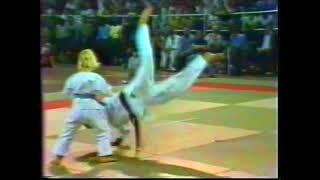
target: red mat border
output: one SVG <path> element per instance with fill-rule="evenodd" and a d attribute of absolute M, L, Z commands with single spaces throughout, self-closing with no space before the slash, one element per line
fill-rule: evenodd
<path fill-rule="evenodd" d="M 273 87 L 264 87 L 256 86 L 238 85 L 220 84 L 214 84 L 216 85 L 210 84 L 198 84 L 190 88 L 194 91 L 212 90 L 220 90 L 237 91 L 235 92 L 244 91 L 260 93 L 268 92 L 275 93 L 279 90 L 278 89 Z"/>
<path fill-rule="evenodd" d="M 249 92 L 267 94 L 272 94 L 277 92 L 277 88 L 267 87 L 248 86 L 230 85 L 220 85 L 222 84 L 217 85 L 207 84 L 199 84 L 192 87 L 191 90 L 196 92 L 197 91 L 210 91 L 219 90 L 219 91 L 223 90 L 227 91 L 244 92 Z M 71 107 L 72 102 L 69 100 L 61 100 L 59 101 L 44 102 L 43 105 L 43 110 L 47 110 L 54 109 Z"/>

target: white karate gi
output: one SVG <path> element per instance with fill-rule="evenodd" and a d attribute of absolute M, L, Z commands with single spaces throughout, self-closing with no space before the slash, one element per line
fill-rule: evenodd
<path fill-rule="evenodd" d="M 101 156 L 111 155 L 112 151 L 110 141 L 111 135 L 111 131 L 108 123 L 107 116 L 105 112 L 105 107 L 98 103 L 96 100 L 88 98 L 82 98 L 77 94 L 83 95 L 87 94 L 102 95 L 106 95 L 111 94 L 111 87 L 104 79 L 104 78 L 97 74 L 92 72 L 80 72 L 71 76 L 66 82 L 63 90 L 64 94 L 71 98 L 73 101 L 71 112 L 65 121 L 63 130 L 54 148 L 53 152 L 55 155 L 64 156 L 68 151 L 71 144 L 73 138 L 77 130 L 81 125 L 86 124 L 92 126 L 95 134 L 98 148 L 98 155 Z"/>
<path fill-rule="evenodd" d="M 149 30 L 147 25 L 139 25 L 139 26 L 136 32 L 136 45 L 138 50 L 138 54 L 140 62 L 138 70 L 134 78 L 123 90 L 127 100 L 132 110 L 138 118 L 138 120 L 143 120 L 150 119 L 148 116 L 149 112 L 147 107 L 155 105 L 163 104 L 179 96 L 183 95 L 192 85 L 207 65 L 207 63 L 200 54 L 198 55 L 180 72 L 161 82 L 155 84 L 154 77 L 154 64 L 153 51 L 151 45 L 149 34 Z M 108 115 L 110 124 L 115 127 L 119 132 L 115 132 L 113 128 L 113 135 L 112 139 L 114 140 L 124 132 L 126 128 L 122 127 L 129 122 L 129 117 L 127 112 L 121 104 L 118 95 L 111 98 L 106 98 L 102 101 L 106 104 L 106 111 Z"/>

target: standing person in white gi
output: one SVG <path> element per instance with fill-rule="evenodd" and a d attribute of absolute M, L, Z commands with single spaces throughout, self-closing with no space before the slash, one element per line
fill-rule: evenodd
<path fill-rule="evenodd" d="M 57 167 L 65 167 L 62 162 L 63 158 L 69 150 L 71 143 L 76 132 L 81 125 L 88 125 L 92 127 L 95 134 L 98 148 L 98 152 L 97 163 L 103 163 L 117 160 L 112 156 L 112 151 L 110 141 L 110 130 L 106 114 L 104 111 L 104 107 L 91 97 L 98 95 L 112 95 L 111 86 L 99 75 L 91 71 L 96 70 L 100 65 L 95 55 L 91 49 L 87 49 L 79 52 L 78 63 L 78 68 L 79 72 L 68 78 L 63 89 L 64 94 L 71 98 L 73 103 L 71 111 L 64 123 L 64 128 L 53 150 L 54 158 L 50 163 L 51 166 Z"/>

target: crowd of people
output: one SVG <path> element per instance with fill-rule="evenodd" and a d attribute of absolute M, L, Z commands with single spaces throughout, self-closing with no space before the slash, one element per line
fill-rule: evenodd
<path fill-rule="evenodd" d="M 41 10 L 42 14 L 79 14 L 92 15 L 96 14 L 113 15 L 136 14 L 144 7 L 141 1 L 127 0 L 85 0 L 87 1 L 79 0 L 41 0 Z M 161 7 L 166 7 L 173 14 L 182 14 L 195 13 L 206 14 L 219 11 L 235 12 L 240 11 L 252 11 L 271 10 L 276 9 L 277 5 L 276 0 L 191 0 L 152 0 L 151 2 Z M 158 14 L 161 10 L 157 8 L 154 13 Z"/>
<path fill-rule="evenodd" d="M 185 57 L 191 49 L 200 48 L 216 52 L 224 52 L 227 56 L 228 61 L 223 64 L 217 64 L 205 71 L 205 75 L 212 76 L 217 73 L 228 73 L 233 75 L 250 72 L 257 73 L 275 73 L 277 69 L 277 31 L 272 31 L 277 25 L 276 13 L 269 13 L 229 16 L 215 14 L 220 10 L 228 12 L 241 11 L 266 10 L 276 9 L 276 3 L 272 0 L 257 1 L 247 0 L 232 2 L 232 0 L 223 0 L 183 1 L 189 3 L 178 4 L 182 1 L 174 1 L 155 0 L 154 4 L 158 4 L 160 8 L 155 8 L 159 16 L 152 18 L 153 44 L 156 52 L 157 68 L 171 71 L 180 70 L 186 63 Z M 52 66 L 54 61 L 74 63 L 76 59 L 76 55 L 81 49 L 90 48 L 95 50 L 105 64 L 111 64 L 122 65 L 126 68 L 133 69 L 130 59 L 135 59 L 135 51 L 133 37 L 137 17 L 133 16 L 114 18 L 99 16 L 99 14 L 113 15 L 118 14 L 125 14 L 134 10 L 138 12 L 144 6 L 137 1 L 91 0 L 86 1 L 74 0 L 69 1 L 57 0 L 53 1 L 48 0 L 42 1 L 43 5 L 42 14 L 64 14 L 60 16 L 42 16 L 41 36 L 43 49 L 42 64 Z M 183 7 L 194 7 L 195 13 L 210 13 L 204 24 L 203 16 L 167 16 L 176 13 L 191 13 L 188 8 L 179 8 Z M 116 12 L 110 12 L 111 8 L 116 10 L 120 3 L 122 8 Z M 265 31 L 254 31 L 258 28 L 265 28 Z M 76 16 L 66 16 L 69 14 L 76 14 Z M 209 7 L 210 11 L 202 10 Z M 225 28 L 229 31 L 221 31 Z"/>

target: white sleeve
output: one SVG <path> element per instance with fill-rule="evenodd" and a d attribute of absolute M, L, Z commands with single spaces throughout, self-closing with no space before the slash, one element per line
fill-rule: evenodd
<path fill-rule="evenodd" d="M 107 82 L 104 78 L 99 75 L 97 75 L 96 84 L 96 91 L 98 95 L 107 95 L 109 96 L 113 94 L 112 91 L 112 86 L 108 83 Z"/>
<path fill-rule="evenodd" d="M 72 91 L 73 93 L 74 82 L 72 76 L 68 78 L 65 83 L 63 89 L 63 94 L 69 98 L 73 98 L 73 94 Z"/>

